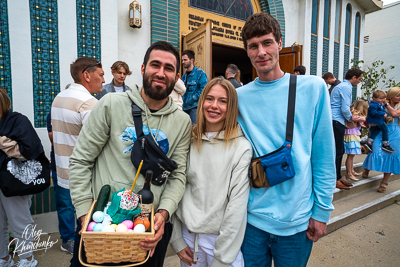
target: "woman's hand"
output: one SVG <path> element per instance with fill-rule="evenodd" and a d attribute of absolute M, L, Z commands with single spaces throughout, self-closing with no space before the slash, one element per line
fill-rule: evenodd
<path fill-rule="evenodd" d="M 196 264 L 193 259 L 193 253 L 188 246 L 179 252 L 177 254 L 181 261 L 182 261 L 186 264 L 190 266 L 193 264 Z"/>

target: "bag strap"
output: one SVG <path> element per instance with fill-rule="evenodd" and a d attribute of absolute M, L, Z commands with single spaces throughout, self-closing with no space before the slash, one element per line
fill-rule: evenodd
<path fill-rule="evenodd" d="M 292 143 L 293 135 L 294 122 L 295 112 L 295 108 L 296 88 L 296 84 L 297 76 L 292 74 L 290 76 L 289 88 L 288 107 L 287 117 L 286 134 L 286 141 Z"/>
<path fill-rule="evenodd" d="M 142 128 L 143 128 L 143 124 L 141 114 L 141 110 L 132 100 L 132 112 L 135 128 L 136 133 L 137 137 L 138 138 L 145 135 L 144 134 Z"/>

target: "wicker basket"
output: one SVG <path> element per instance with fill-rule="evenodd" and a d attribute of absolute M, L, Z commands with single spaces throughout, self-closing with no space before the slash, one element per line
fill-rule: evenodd
<path fill-rule="evenodd" d="M 92 204 L 87 216 L 82 234 L 81 243 L 79 249 L 79 261 L 85 266 L 101 266 L 102 264 L 115 263 L 121 263 L 120 267 L 136 266 L 144 263 L 149 259 L 150 252 L 141 249 L 140 242 L 145 240 L 145 238 L 154 238 L 155 233 L 154 230 L 154 216 L 151 216 L 151 224 L 150 226 L 151 232 L 139 233 L 94 232 L 90 232 L 86 231 L 87 227 L 92 216 L 95 200 Z M 84 243 L 84 248 L 87 260 L 87 262 L 83 262 L 82 240 Z M 152 210 L 152 215 L 154 215 L 154 210 Z"/>

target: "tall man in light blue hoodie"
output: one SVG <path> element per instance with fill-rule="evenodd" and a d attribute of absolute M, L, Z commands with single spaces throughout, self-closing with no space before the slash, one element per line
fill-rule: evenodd
<path fill-rule="evenodd" d="M 273 258 L 275 267 L 286 266 L 306 266 L 314 242 L 326 233 L 326 226 L 333 208 L 332 202 L 335 185 L 335 150 L 328 91 L 323 80 L 315 76 L 297 76 L 294 126 L 291 156 L 293 161 L 295 177 L 270 187 L 258 188 L 251 188 L 248 205 L 248 222 L 242 248 L 246 266 L 270 266 Z M 239 123 L 254 149 L 254 157 L 258 157 L 276 150 L 285 142 L 289 84 L 290 75 L 281 71 L 279 63 L 279 52 L 282 48 L 282 36 L 278 21 L 266 13 L 257 13 L 248 18 L 242 32 L 244 47 L 258 75 L 255 81 L 237 89 L 239 100 Z"/>

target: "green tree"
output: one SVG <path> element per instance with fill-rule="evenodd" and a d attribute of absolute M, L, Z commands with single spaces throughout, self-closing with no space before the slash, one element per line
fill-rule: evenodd
<path fill-rule="evenodd" d="M 386 91 L 391 88 L 400 86 L 400 82 L 396 82 L 393 78 L 388 76 L 388 72 L 396 67 L 391 65 L 387 67 L 384 66 L 384 62 L 381 60 L 377 60 L 373 62 L 370 66 L 364 64 L 364 60 L 355 61 L 352 58 L 351 62 L 354 63 L 354 67 L 362 69 L 364 72 L 363 78 L 361 82 L 361 93 L 362 91 L 361 99 L 368 101 L 371 101 L 372 91 L 379 89 Z"/>

